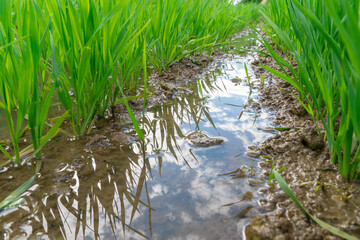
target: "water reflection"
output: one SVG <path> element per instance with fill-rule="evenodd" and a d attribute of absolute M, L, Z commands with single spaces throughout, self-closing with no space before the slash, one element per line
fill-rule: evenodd
<path fill-rule="evenodd" d="M 146 151 L 151 153 L 166 152 L 171 153 L 171 157 L 177 160 L 183 160 L 190 168 L 189 158 L 193 158 L 197 161 L 196 157 L 190 148 L 187 148 L 186 135 L 191 131 L 200 131 L 200 122 L 210 122 L 214 129 L 216 129 L 209 111 L 209 107 L 205 104 L 207 99 L 196 95 L 190 96 L 182 94 L 171 102 L 156 106 L 148 113 L 145 119 L 145 129 L 148 134 L 147 136 L 148 142 Z M 162 158 L 159 164 L 161 169 Z"/>
<path fill-rule="evenodd" d="M 27 203 L 25 208 L 21 207 L 16 212 L 1 212 L 2 221 L 18 219 L 20 222 L 14 222 L 15 236 L 22 233 L 31 238 L 45 234 L 41 237 L 55 239 L 69 239 L 88 238 L 93 239 L 113 237 L 120 238 L 125 233 L 126 229 L 132 229 L 136 240 L 139 236 L 146 237 L 141 231 L 131 228 L 131 223 L 139 211 L 139 206 L 143 206 L 151 211 L 149 198 L 146 202 L 140 199 L 142 191 L 147 191 L 147 165 L 131 150 L 130 146 L 126 146 L 111 156 L 101 156 L 104 152 L 97 152 L 92 155 L 76 157 L 72 162 L 63 163 L 56 167 L 57 161 L 53 159 L 61 150 L 57 148 L 53 149 L 54 155 L 48 156 L 49 160 L 44 167 L 44 172 L 34 189 L 28 193 L 25 199 Z M 72 144 L 70 154 L 62 155 L 64 161 L 70 155 L 77 155 L 82 152 L 77 148 L 76 144 Z M 96 172 L 92 163 L 94 159 L 96 163 Z"/>
<path fill-rule="evenodd" d="M 253 161 L 245 157 L 246 146 L 265 139 L 270 134 L 256 129 L 268 127 L 268 115 L 264 112 L 259 115 L 254 127 L 254 111 L 245 111 L 239 121 L 239 115 L 248 101 L 249 87 L 234 79 L 245 77 L 244 62 L 250 60 L 245 57 L 238 57 L 213 66 L 213 71 L 201 76 L 199 82 L 191 83 L 188 87 L 192 90 L 193 94 L 179 94 L 173 101 L 155 106 L 147 113 L 144 123 L 146 132 L 145 159 L 141 153 L 142 147 L 137 141 L 129 145 L 119 144 L 112 136 L 113 132 L 97 132 L 93 137 L 97 142 L 89 147 L 87 138 L 74 142 L 65 141 L 63 135 L 53 139 L 44 151 L 44 167 L 41 177 L 24 198 L 26 202 L 19 208 L 0 212 L 0 219 L 3 224 L 0 228 L 0 232 L 12 238 L 23 235 L 29 238 L 50 239 L 137 239 L 145 238 L 158 239 L 239 239 L 242 235 L 243 228 L 250 218 L 262 211 L 257 206 L 257 201 L 260 197 L 258 191 L 264 179 L 257 179 L 260 184 L 252 184 L 251 180 L 259 174 L 257 169 L 248 167 Z M 187 141 L 186 135 L 194 131 L 206 132 L 209 136 L 220 136 L 226 139 L 224 145 L 208 148 L 196 147 Z M 245 167 L 239 168 L 242 163 Z"/>

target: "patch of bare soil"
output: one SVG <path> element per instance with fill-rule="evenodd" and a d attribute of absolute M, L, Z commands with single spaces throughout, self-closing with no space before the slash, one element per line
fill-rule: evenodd
<path fill-rule="evenodd" d="M 264 97 L 260 100 L 261 106 L 276 111 L 274 124 L 290 128 L 289 130 L 280 132 L 276 135 L 268 139 L 254 150 L 277 159 L 275 169 L 287 168 L 280 173 L 302 204 L 311 214 L 332 225 L 337 227 L 350 234 L 360 238 L 360 182 L 347 182 L 338 173 L 337 166 L 331 163 L 327 141 L 323 142 L 324 136 L 324 130 L 319 123 L 323 136 L 319 136 L 314 123 L 305 110 L 293 95 L 293 90 L 289 84 L 269 74 L 269 84 L 261 92 Z M 336 239 L 338 238 L 320 227 L 303 213 L 296 205 L 282 190 L 278 184 L 262 189 L 265 198 L 259 204 L 268 211 L 273 211 L 269 214 L 257 215 L 246 228 L 245 232 L 247 239 Z M 270 57 L 259 57 L 253 64 L 253 68 L 260 74 L 265 74 L 260 63 L 281 71 L 275 61 Z M 273 162 L 264 162 L 259 165 L 264 169 L 264 174 L 269 176 Z M 315 193 L 316 186 L 323 184 Z M 307 182 L 311 182 L 300 187 L 299 185 Z M 286 58 L 283 53 L 279 52 L 282 56 Z M 351 195 L 351 199 L 346 199 Z"/>
<path fill-rule="evenodd" d="M 216 51 L 213 56 L 204 55 L 187 57 L 172 65 L 169 70 L 161 73 L 156 73 L 151 76 L 149 80 L 153 94 L 156 95 L 149 101 L 154 102 L 162 102 L 171 99 L 175 94 L 183 92 L 184 93 L 188 93 L 192 91 L 188 90 L 185 86 L 188 81 L 196 81 L 196 76 L 198 76 L 210 62 L 214 60 L 214 55 L 218 55 L 222 53 Z"/>

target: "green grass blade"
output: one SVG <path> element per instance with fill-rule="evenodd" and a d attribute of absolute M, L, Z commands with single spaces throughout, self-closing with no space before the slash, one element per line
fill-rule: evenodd
<path fill-rule="evenodd" d="M 24 36 L 7 44 L 0 46 L 0 50 L 3 49 L 4 49 L 13 45 L 16 43 L 20 42 L 30 37 L 30 35 L 26 36 Z"/>
<path fill-rule="evenodd" d="M 38 160 L 36 165 L 35 174 L 27 181 L 15 190 L 2 201 L 0 203 L 0 211 L 1 211 L 8 208 L 13 203 L 18 200 L 21 195 L 30 188 L 35 181 L 36 180 L 41 168 L 42 162 L 41 160 Z"/>
<path fill-rule="evenodd" d="M 0 149 L 5 155 L 9 160 L 13 161 L 13 157 L 4 149 L 2 145 L 0 145 Z"/>
<path fill-rule="evenodd" d="M 294 201 L 296 205 L 300 208 L 315 222 L 320 226 L 330 232 L 337 236 L 350 240 L 357 240 L 357 238 L 350 235 L 344 232 L 337 228 L 326 223 L 314 216 L 309 213 L 302 205 L 293 193 L 285 181 L 278 172 L 275 169 L 274 173 L 275 177 L 279 183 L 280 186 L 287 195 Z"/>
<path fill-rule="evenodd" d="M 147 60 L 146 56 L 147 56 L 146 37 L 143 43 L 143 62 L 144 85 L 143 108 L 143 113 L 142 111 L 143 119 L 143 129 L 146 129 L 144 128 L 145 120 L 145 110 L 146 106 L 147 82 Z"/>
<path fill-rule="evenodd" d="M 45 136 L 44 136 L 40 139 L 40 143 L 37 148 L 38 149 L 33 149 L 35 150 L 30 157 L 26 159 L 25 163 L 32 159 L 32 158 L 36 156 L 37 152 L 38 154 L 42 148 L 46 145 L 48 141 L 57 135 L 60 131 L 61 130 L 60 127 L 64 120 L 69 116 L 69 112 L 65 112 L 61 117 L 56 118 L 54 125 L 52 126 Z"/>
<path fill-rule="evenodd" d="M 260 64 L 263 68 L 271 73 L 287 82 L 293 86 L 300 92 L 302 92 L 302 90 L 300 86 L 299 86 L 297 82 L 294 81 L 291 77 L 287 76 L 276 70 L 262 64 Z"/>
<path fill-rule="evenodd" d="M 124 102 L 129 115 L 134 127 L 137 134 L 140 140 L 143 142 L 145 141 L 144 137 L 144 133 L 143 133 L 142 129 L 140 129 L 139 125 L 134 115 L 132 110 L 129 105 L 125 95 L 122 90 L 120 85 L 117 82 L 120 91 L 125 101 L 126 102 Z"/>
<path fill-rule="evenodd" d="M 18 199 L 25 191 L 29 189 L 37 178 L 37 174 L 36 174 L 33 176 L 27 181 L 15 190 L 2 201 L 0 203 L 0 211 L 5 209 L 12 203 Z"/>

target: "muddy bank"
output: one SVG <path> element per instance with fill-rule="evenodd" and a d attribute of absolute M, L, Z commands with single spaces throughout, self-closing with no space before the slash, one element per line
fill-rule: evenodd
<path fill-rule="evenodd" d="M 268 85 L 261 92 L 263 97 L 260 101 L 261 106 L 276 112 L 274 124 L 278 126 L 287 127 L 286 131 L 281 131 L 258 146 L 254 146 L 255 150 L 271 157 L 273 161 L 264 162 L 259 165 L 265 170 L 265 175 L 269 175 L 273 162 L 276 158 L 275 169 L 287 168 L 280 173 L 303 205 L 310 213 L 328 223 L 341 229 L 346 232 L 359 238 L 360 234 L 360 186 L 359 181 L 348 183 L 337 173 L 337 167 L 331 163 L 327 142 L 323 141 L 324 131 L 319 121 L 322 136 L 318 135 L 315 125 L 305 110 L 292 94 L 293 90 L 290 85 L 274 76 L 265 73 L 259 64 L 263 64 L 282 71 L 271 57 L 260 57 L 252 63 L 259 74 L 264 74 L 268 75 Z M 320 227 L 306 216 L 281 189 L 277 184 L 261 190 L 266 198 L 260 201 L 260 205 L 273 213 L 256 216 L 246 228 L 245 232 L 247 239 L 336 239 L 336 237 Z M 277 53 L 286 58 L 281 51 Z M 315 192 L 318 185 L 322 186 Z"/>

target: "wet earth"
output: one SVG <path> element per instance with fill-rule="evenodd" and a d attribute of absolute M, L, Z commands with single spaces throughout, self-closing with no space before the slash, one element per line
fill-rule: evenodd
<path fill-rule="evenodd" d="M 348 182 L 338 174 L 337 166 L 332 164 L 327 143 L 324 138 L 325 131 L 320 122 L 317 123 L 323 136 L 319 135 L 315 124 L 302 106 L 293 95 L 293 90 L 289 84 L 267 73 L 269 83 L 267 87 L 261 90 L 261 97 L 260 102 L 262 106 L 276 112 L 274 124 L 278 126 L 282 126 L 284 130 L 271 137 L 258 146 L 252 148 L 260 153 L 271 157 L 272 161 L 264 161 L 258 165 L 265 170 L 265 174 L 269 175 L 275 159 L 274 169 L 284 169 L 281 174 L 303 206 L 313 215 L 330 224 L 350 234 L 356 238 L 360 238 L 360 181 Z M 266 197 L 258 202 L 261 206 L 273 212 L 256 216 L 247 227 L 245 233 L 248 239 L 339 239 L 320 227 L 306 216 L 285 194 L 277 184 L 261 190 Z M 281 71 L 280 68 L 272 58 L 262 56 L 252 63 L 255 73 L 262 72 L 260 63 Z M 287 56 L 278 50 L 279 55 L 288 60 Z M 265 51 L 264 47 L 259 49 Z"/>
<path fill-rule="evenodd" d="M 253 217 L 265 211 L 257 204 L 262 195 L 258 190 L 265 186 L 266 178 L 258 166 L 259 156 L 247 155 L 247 146 L 259 143 L 274 134 L 257 130 L 270 126 L 270 112 L 249 105 L 258 97 L 257 82 L 249 84 L 246 78 L 244 63 L 248 65 L 251 81 L 257 80 L 249 64 L 254 59 L 248 55 L 233 55 L 229 49 L 227 54 L 218 52 L 214 54 L 188 58 L 176 63 L 166 72 L 153 74 L 149 80 L 152 97 L 148 99 L 146 115 L 141 117 L 141 100 L 134 100 L 129 103 L 145 131 L 146 141 L 142 145 L 136 136 L 124 106 L 118 105 L 113 112 L 115 119 L 109 116 L 99 120 L 89 135 L 76 140 L 61 133 L 47 144 L 43 150 L 43 166 L 38 180 L 22 197 L 17 206 L 0 212 L 0 234 L 5 239 L 183 239 L 238 239 L 243 237 L 245 227 Z M 21 168 L 7 167 L 2 169 L 0 177 L 1 199 L 8 195 L 12 190 L 30 178 L 34 171 L 34 164 L 29 163 Z"/>
<path fill-rule="evenodd" d="M 124 105 L 117 106 L 112 115 L 99 120 L 89 135 L 75 140 L 61 133 L 47 144 L 43 151 L 43 166 L 38 180 L 22 197 L 15 207 L 0 212 L 0 238 L 9 239 L 271 239 L 335 239 L 335 237 L 313 223 L 283 192 L 277 184 L 268 185 L 270 170 L 276 158 L 275 168 L 288 167 L 280 173 L 306 208 L 317 217 L 355 236 L 360 237 L 360 204 L 359 182 L 348 183 L 338 176 L 336 167 L 330 163 L 327 145 L 318 135 L 310 118 L 293 96 L 289 85 L 268 74 L 260 67 L 259 62 L 276 68 L 276 64 L 271 59 L 252 54 L 238 54 L 240 47 L 248 48 L 256 44 L 254 39 L 243 33 L 235 38 L 235 43 L 223 53 L 219 52 L 184 59 L 172 66 L 168 71 L 152 74 L 149 80 L 152 96 L 148 99 L 145 118 L 141 116 L 142 107 L 141 98 L 129 102 L 144 130 L 146 139 L 144 145 L 137 139 Z M 8 166 L 0 170 L 0 199 L 4 198 L 33 175 L 35 163 L 30 163 L 20 168 Z M 327 183 L 314 193 L 317 183 Z M 283 131 L 275 130 L 279 126 L 286 127 Z M 247 78 L 244 63 L 248 68 L 249 79 Z M 1 130 L 5 129 L 4 124 L 0 121 Z M 352 198 L 343 200 L 351 194 Z"/>
<path fill-rule="evenodd" d="M 210 137 L 203 133 L 199 132 L 194 132 L 187 135 L 186 138 L 189 139 L 192 144 L 196 146 L 201 146 L 205 147 L 219 145 L 223 143 L 224 141 L 224 139 L 220 138 L 216 138 Z"/>

